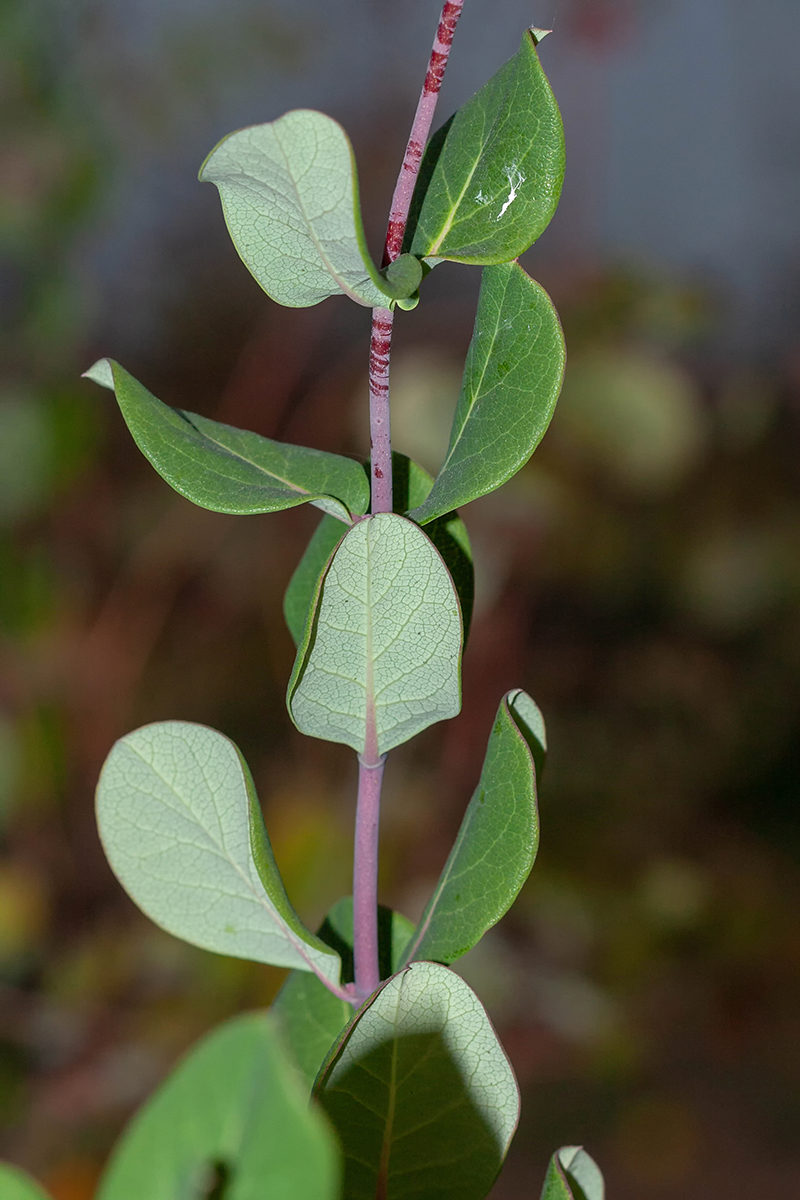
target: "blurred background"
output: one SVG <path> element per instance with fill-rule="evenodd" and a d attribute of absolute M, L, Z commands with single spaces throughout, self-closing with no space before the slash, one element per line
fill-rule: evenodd
<path fill-rule="evenodd" d="M 525 25 L 555 26 L 541 53 L 566 119 L 568 168 L 561 210 L 524 265 L 549 288 L 563 317 L 570 357 L 565 391 L 544 445 L 511 484 L 465 511 L 478 569 L 477 610 L 465 659 L 463 714 L 392 754 L 386 777 L 382 898 L 413 918 L 422 910 L 476 782 L 494 711 L 504 690 L 523 685 L 546 712 L 551 752 L 541 791 L 542 844 L 537 865 L 513 912 L 463 963 L 507 1046 L 523 1089 L 523 1120 L 494 1200 L 537 1200 L 547 1156 L 561 1143 L 584 1143 L 602 1164 L 613 1200 L 738 1200 L 800 1193 L 800 91 L 797 0 L 700 0 L 467 0 L 441 102 L 443 120 L 514 52 Z M 0 1154 L 31 1169 L 59 1200 L 87 1200 L 118 1129 L 187 1045 L 229 1013 L 271 1002 L 283 973 L 197 951 L 156 930 L 129 902 L 105 865 L 92 818 L 93 783 L 114 738 L 147 721 L 176 718 L 207 722 L 237 740 L 252 767 L 289 895 L 312 925 L 348 887 L 355 761 L 344 747 L 300 739 L 282 702 L 294 651 L 281 617 L 281 596 L 318 516 L 312 509 L 238 519 L 197 510 L 169 490 L 137 452 L 109 395 L 78 378 L 100 354 L 116 357 L 164 401 L 275 437 L 354 455 L 366 451 L 365 369 L 369 314 L 342 298 L 308 310 L 282 310 L 262 294 L 228 243 L 215 190 L 195 182 L 199 163 L 223 134 L 298 106 L 320 107 L 346 124 L 358 153 L 367 230 L 375 255 L 439 10 L 428 0 L 1 0 L 0 307 L 0 1118 Z M 435 471 L 443 453 L 472 322 L 479 272 L 447 264 L 430 276 L 420 308 L 399 316 L 393 371 L 395 445 Z"/>

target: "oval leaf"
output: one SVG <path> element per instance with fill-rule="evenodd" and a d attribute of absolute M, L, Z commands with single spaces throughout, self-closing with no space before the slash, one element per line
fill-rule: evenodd
<path fill-rule="evenodd" d="M 350 1004 L 332 995 L 317 978 L 307 973 L 292 971 L 288 977 L 270 1009 L 277 1021 L 287 1047 L 306 1079 L 310 1089 L 332 1046 L 354 1015 Z M 352 898 L 348 897 L 338 902 L 327 916 L 319 932 L 320 938 L 340 954 L 342 961 L 342 983 L 353 982 L 353 931 Z M 379 955 L 382 978 L 386 978 L 398 969 L 402 952 L 414 930 L 413 924 L 400 914 L 379 905 L 378 915 Z"/>
<path fill-rule="evenodd" d="M 313 110 L 293 110 L 273 122 L 240 130 L 224 138 L 204 161 L 199 178 L 214 183 L 219 190 L 225 219 L 237 252 L 262 288 L 280 304 L 293 307 L 311 306 L 334 294 L 344 293 L 362 305 L 386 307 L 390 298 L 408 297 L 417 289 L 421 272 L 406 260 L 387 279 L 375 268 L 366 246 L 359 204 L 355 159 L 345 131 L 334 119 Z"/>
<path fill-rule="evenodd" d="M 332 553 L 343 535 L 340 523 L 326 516 L 322 518 L 291 579 L 284 598 L 284 616 L 296 646 L 301 641 L 309 609 L 316 593 L 320 578 L 325 571 Z M 456 587 L 461 607 L 465 644 L 468 636 L 474 597 L 474 572 L 470 540 L 465 526 L 456 513 L 449 513 L 427 524 L 426 533 L 439 551 Z M 433 478 L 421 467 L 398 452 L 393 452 L 393 489 L 394 511 L 400 514 L 415 506 L 421 505 L 433 487 Z"/>
<path fill-rule="evenodd" d="M 412 1195 L 418 1200 L 479 1200 L 487 1194 L 505 1156 L 519 1117 L 519 1091 L 510 1065 L 479 1000 L 462 979 L 438 963 L 415 963 L 391 979 L 356 1015 L 331 1061 L 324 1067 L 315 1090 L 340 1139 L 345 1159 L 344 1195 L 350 1200 L 398 1200 Z"/>
<path fill-rule="evenodd" d="M 0 1199 L 5 1200 L 51 1200 L 46 1192 L 25 1172 L 20 1169 L 0 1162 Z"/>
<path fill-rule="evenodd" d="M 433 723 L 456 715 L 460 708 L 460 661 L 463 630 L 455 587 L 437 550 L 419 527 L 398 515 L 385 513 L 364 519 L 349 530 L 336 550 L 320 586 L 298 652 L 287 695 L 288 710 L 300 731 L 322 739 L 346 743 L 372 761 Z"/>
<path fill-rule="evenodd" d="M 604 1200 L 605 1192 L 603 1176 L 598 1166 L 582 1147 L 566 1146 L 558 1150 L 551 1158 L 541 1196 L 541 1200 Z"/>
<path fill-rule="evenodd" d="M 338 985 L 340 957 L 305 928 L 291 906 L 275 863 L 250 772 L 237 747 L 225 736 L 204 726 L 174 721 L 144 726 L 116 742 L 103 767 L 97 790 L 97 823 L 109 864 L 132 899 L 158 925 L 181 939 L 217 953 L 309 971 Z"/>
<path fill-rule="evenodd" d="M 362 468 L 356 461 L 318 450 L 285 444 L 163 404 L 118 364 L 108 359 L 99 360 L 83 376 L 114 391 L 125 421 L 138 446 L 158 472 L 177 492 L 201 507 L 224 513 L 249 514 L 278 511 L 308 502 L 349 525 L 351 513 L 362 514 L 369 504 L 369 485 Z"/>
<path fill-rule="evenodd" d="M 538 58 L 535 32 L 528 30 L 517 54 L 478 91 L 432 139 L 422 164 L 409 223 L 408 249 L 419 258 L 449 259 L 468 263 L 491 264 L 511 261 L 529 248 L 550 222 L 558 202 L 564 173 L 564 134 L 559 110 Z"/>
<path fill-rule="evenodd" d="M 561 389 L 565 363 L 564 341 L 558 316 L 547 293 L 515 263 L 484 269 L 475 326 L 467 357 L 447 455 L 426 501 L 408 514 L 421 525 L 502 485 L 527 462 L 547 429 Z"/>
<path fill-rule="evenodd" d="M 293 1069 L 285 1059 L 270 1018 L 260 1013 L 237 1017 L 209 1035 L 192 1050 L 131 1123 L 118 1146 L 101 1183 L 96 1200 L 174 1200 L 226 1195 L 251 1200 L 264 1196 L 279 1197 L 283 1200 L 332 1200 L 339 1195 L 339 1164 L 333 1138 L 321 1114 L 310 1107 Z"/>
<path fill-rule="evenodd" d="M 535 762 L 530 743 L 543 741 L 544 727 L 539 710 L 527 694 L 518 690 L 508 693 L 501 703 L 490 738 L 478 787 L 471 799 L 449 858 L 412 939 L 402 956 L 404 964 L 418 958 L 450 963 L 465 953 L 509 910 L 530 872 L 538 849 L 539 835 Z"/>

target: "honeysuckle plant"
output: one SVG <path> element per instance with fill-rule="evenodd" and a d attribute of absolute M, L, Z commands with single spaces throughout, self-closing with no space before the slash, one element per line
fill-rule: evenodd
<path fill-rule="evenodd" d="M 287 445 L 163 404 L 116 362 L 101 359 L 85 375 L 113 392 L 135 441 L 162 477 L 185 498 L 210 510 L 235 514 L 275 512 L 308 502 L 324 514 L 285 593 L 285 618 L 298 649 L 286 696 L 289 715 L 301 733 L 351 746 L 359 761 L 352 897 L 341 899 L 315 935 L 294 910 L 277 869 L 252 778 L 239 749 L 222 732 L 178 720 L 148 725 L 118 740 L 104 764 L 97 791 L 97 822 L 109 863 L 128 894 L 161 928 L 203 949 L 291 969 L 271 1011 L 240 1015 L 201 1040 L 133 1120 L 99 1183 L 98 1200 L 481 1200 L 492 1187 L 518 1122 L 519 1093 L 511 1065 L 478 998 L 453 967 L 510 908 L 533 866 L 539 839 L 537 788 L 546 755 L 545 721 L 533 700 L 518 688 L 501 697 L 478 783 L 440 878 L 418 924 L 377 905 L 380 788 L 388 753 L 433 723 L 456 716 L 461 704 L 460 665 L 472 604 L 473 574 L 469 535 L 456 510 L 503 484 L 528 461 L 547 428 L 561 387 L 565 355 L 559 319 L 548 295 L 516 261 L 544 231 L 557 206 L 565 163 L 561 118 L 536 50 L 545 30 L 526 29 L 517 54 L 430 138 L 437 98 L 463 0 L 446 0 L 392 203 L 382 266 L 371 259 L 362 229 L 354 155 L 344 129 L 319 111 L 299 110 L 225 137 L 206 159 L 199 176 L 217 186 L 234 247 L 265 292 L 280 304 L 303 308 L 340 293 L 373 310 L 369 358 L 371 457 L 368 465 L 312 448 Z M 477 313 L 446 455 L 436 479 L 391 447 L 388 368 L 395 311 L 415 308 L 426 274 L 447 260 L 483 268 Z M 603 1200 L 603 1176 L 582 1147 L 563 1147 L 552 1156 L 542 1200 Z M 44 1194 L 27 1175 L 0 1167 L 2 1200 L 41 1200 Z"/>

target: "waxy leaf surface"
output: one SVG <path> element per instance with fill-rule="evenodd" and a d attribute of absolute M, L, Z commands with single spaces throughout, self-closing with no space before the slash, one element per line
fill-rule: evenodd
<path fill-rule="evenodd" d="M 359 753 L 382 755 L 435 722 L 455 716 L 460 708 L 460 664 L 462 629 L 457 592 L 438 552 L 422 530 L 401 516 L 385 513 L 362 520 L 345 534 L 322 580 L 298 652 L 287 695 L 288 708 L 297 728 L 309 735 L 349 745 Z"/>
<path fill-rule="evenodd" d="M 362 514 L 369 504 L 369 487 L 362 468 L 356 461 L 323 451 L 281 443 L 163 404 L 116 362 L 103 358 L 84 374 L 87 378 L 114 391 L 123 416 L 137 445 L 162 477 L 180 494 L 201 507 L 224 513 L 249 514 L 278 511 L 308 502 L 349 525 L 351 514 Z"/>
<path fill-rule="evenodd" d="M 293 971 L 288 977 L 271 1008 L 289 1050 L 311 1088 L 318 1073 L 333 1044 L 354 1015 L 352 1005 L 335 997 L 314 975 Z M 321 939 L 339 953 L 342 960 L 342 983 L 353 982 L 353 932 L 352 897 L 337 902 L 318 932 Z M 402 952 L 414 930 L 413 924 L 401 914 L 379 906 L 378 922 L 381 977 L 386 978 L 398 969 Z"/>
<path fill-rule="evenodd" d="M 325 515 L 320 522 L 302 558 L 291 579 L 284 598 L 284 616 L 296 646 L 301 641 L 309 609 L 313 601 L 319 580 L 334 549 L 343 535 L 341 523 Z M 425 532 L 439 551 L 456 587 L 461 607 L 465 644 L 469 629 L 474 597 L 474 572 L 470 540 L 465 526 L 456 513 L 447 513 L 427 524 Z M 422 504 L 433 486 L 433 478 L 420 466 L 398 452 L 393 452 L 393 485 L 394 511 L 399 514 Z"/>
<path fill-rule="evenodd" d="M 250 772 L 235 744 L 216 731 L 200 725 L 171 721 L 146 726 L 117 741 L 105 763 L 97 789 L 97 823 L 109 863 L 128 894 L 151 919 L 176 937 L 217 953 L 314 972 L 338 984 L 340 968 L 339 956 L 305 928 L 291 906 L 276 867 Z"/>
<path fill-rule="evenodd" d="M 516 1082 L 507 1058 L 477 997 L 462 979 L 438 963 L 416 963 L 397 974 L 360 1009 L 319 1078 L 315 1090 L 340 1139 L 345 1159 L 344 1196 L 349 1200 L 407 1200 L 483 1200 L 502 1163 L 518 1120 L 519 1098 Z"/>
<path fill-rule="evenodd" d="M 530 30 L 524 35 L 519 52 L 477 92 L 431 140 L 423 161 L 410 216 L 407 249 L 420 258 L 449 259 L 468 263 L 493 264 L 512 261 L 529 248 L 550 222 L 558 202 L 564 173 L 564 144 L 563 127 L 557 105 L 538 58 L 535 35 Z"/>
<path fill-rule="evenodd" d="M 538 708 L 525 692 L 510 691 L 501 702 L 489 740 L 481 776 L 444 869 L 412 939 L 403 954 L 403 962 L 426 958 L 449 964 L 466 952 L 509 910 L 532 868 L 539 842 L 535 762 L 530 742 L 538 742 L 543 757 L 544 726 Z"/>
<path fill-rule="evenodd" d="M 25 1172 L 8 1164 L 0 1163 L 0 1200 L 50 1200 L 48 1194 Z"/>
<path fill-rule="evenodd" d="M 409 513 L 421 525 L 502 485 L 525 464 L 541 440 L 553 414 L 562 383 L 565 363 L 564 341 L 558 317 L 547 293 L 515 263 L 484 268 L 477 314 L 445 460 L 425 502 Z"/>
<path fill-rule="evenodd" d="M 272 122 L 237 131 L 223 139 L 204 161 L 199 179 L 217 184 L 229 233 L 240 256 L 263 290 L 280 304 L 293 307 L 311 306 L 334 294 L 344 293 L 362 305 L 388 307 L 391 298 L 408 297 L 419 287 L 420 267 L 407 258 L 386 279 L 374 266 L 366 246 L 359 205 L 355 160 L 347 135 L 335 120 L 315 110 L 294 110 Z"/>
<path fill-rule="evenodd" d="M 541 1200 L 604 1200 L 605 1192 L 603 1177 L 597 1165 L 582 1147 L 566 1146 L 558 1150 L 551 1158 L 541 1196 Z"/>
<path fill-rule="evenodd" d="M 188 1200 L 223 1195 L 231 1200 L 262 1200 L 267 1196 L 282 1200 L 335 1200 L 339 1195 L 339 1155 L 323 1115 L 311 1108 L 293 1067 L 287 1061 L 270 1018 L 261 1012 L 238 1017 L 222 1026 L 195 1046 L 130 1124 L 112 1158 L 97 1194 L 97 1200 Z"/>

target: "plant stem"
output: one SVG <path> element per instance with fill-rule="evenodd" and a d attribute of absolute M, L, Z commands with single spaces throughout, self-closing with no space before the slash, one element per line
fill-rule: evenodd
<path fill-rule="evenodd" d="M 377 890 L 380 799 L 385 757 L 378 759 L 373 716 L 372 728 L 365 751 L 366 762 L 359 758 L 359 777 L 354 850 L 353 900 L 355 991 L 361 1002 L 377 988 L 380 981 L 378 954 Z M 385 244 L 384 263 L 392 262 L 401 252 L 413 193 L 419 172 L 423 151 L 427 142 L 456 26 L 465 0 L 445 0 L 411 131 L 392 200 Z M 393 512 L 393 496 L 389 388 L 389 376 L 393 312 L 387 308 L 374 308 L 372 316 L 369 368 L 372 515 Z"/>
<path fill-rule="evenodd" d="M 445 0 L 417 108 L 391 204 L 384 251 L 384 264 L 393 261 L 401 252 L 414 188 L 418 177 L 423 151 L 428 139 L 453 38 L 464 0 Z M 392 471 L 389 396 L 389 371 L 393 313 L 386 308 L 375 308 L 373 313 L 369 369 L 372 513 L 392 511 Z"/>
<path fill-rule="evenodd" d="M 385 756 L 372 766 L 359 759 L 359 778 L 355 834 L 353 894 L 354 950 L 355 991 L 361 1003 L 379 986 L 380 978 L 378 952 L 377 889 L 380 805 L 382 781 L 385 761 Z"/>

